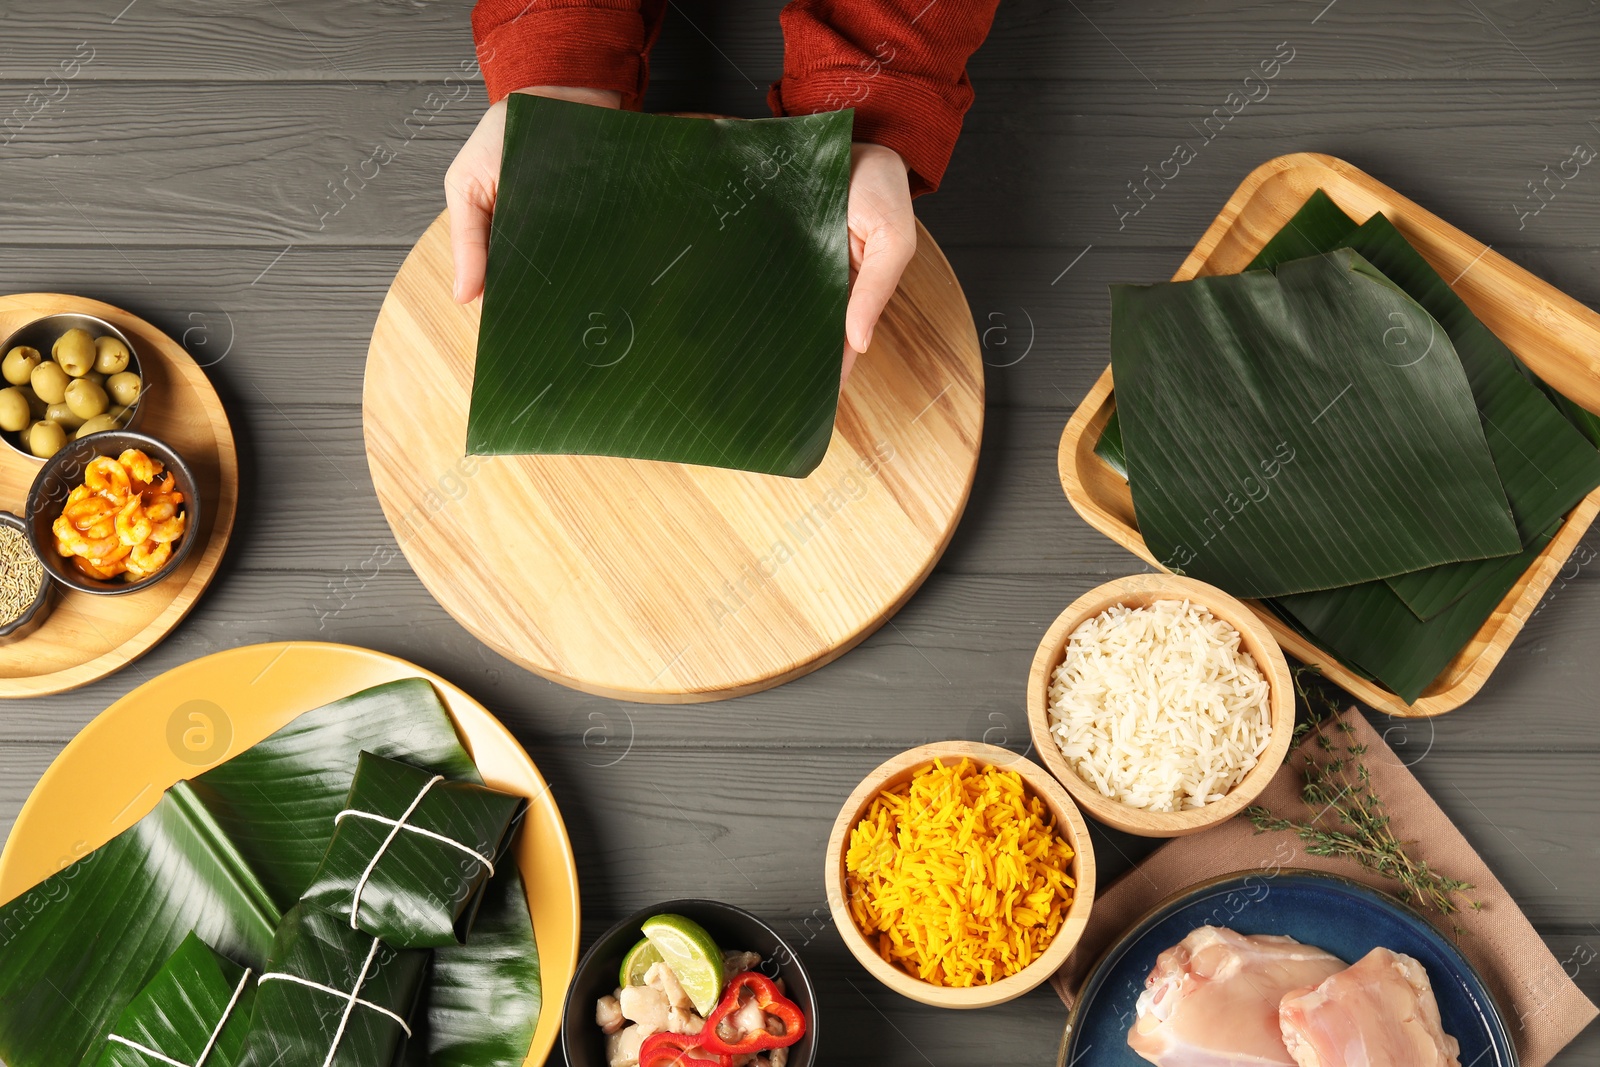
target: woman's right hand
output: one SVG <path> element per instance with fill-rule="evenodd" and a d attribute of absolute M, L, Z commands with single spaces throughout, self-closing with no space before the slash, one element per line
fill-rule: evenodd
<path fill-rule="evenodd" d="M 504 99 L 490 106 L 450 166 L 445 177 L 446 202 L 450 213 L 451 239 L 455 271 L 454 299 L 462 304 L 482 295 L 491 223 L 499 186 L 507 105 Z M 558 86 L 541 86 L 516 90 L 522 93 L 612 108 L 620 107 L 621 95 L 614 91 Z"/>

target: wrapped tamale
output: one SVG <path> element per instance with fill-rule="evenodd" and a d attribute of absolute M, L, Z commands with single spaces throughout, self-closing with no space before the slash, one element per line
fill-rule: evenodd
<path fill-rule="evenodd" d="M 121 1011 L 92 1067 L 151 1067 L 158 1064 L 178 1064 L 187 1067 L 236 1067 L 252 1010 L 256 974 L 219 954 L 191 931 L 153 977 Z"/>
<path fill-rule="evenodd" d="M 435 947 L 465 942 L 487 882 L 501 858 L 526 808 L 526 799 L 445 776 L 363 751 L 345 807 L 336 817 L 336 827 L 320 867 L 303 899 L 344 919 L 347 924 L 399 947 Z"/>
<path fill-rule="evenodd" d="M 395 948 L 362 931 L 352 930 L 344 919 L 301 902 L 288 912 L 279 925 L 265 970 L 258 979 L 255 1005 L 240 1061 L 241 1067 L 377 1067 L 394 1063 L 411 1031 L 410 1021 L 431 955 L 425 950 Z"/>

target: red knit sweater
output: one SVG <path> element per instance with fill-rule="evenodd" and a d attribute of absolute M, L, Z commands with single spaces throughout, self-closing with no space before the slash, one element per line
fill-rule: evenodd
<path fill-rule="evenodd" d="M 931 192 L 941 180 L 974 93 L 964 67 L 989 30 L 999 0 L 792 0 L 779 16 L 786 44 L 783 77 L 770 88 L 769 103 L 776 115 L 804 114 L 849 107 L 855 108 L 855 138 L 895 149 L 910 167 L 913 193 Z M 472 17 L 479 58 L 491 101 L 529 85 L 559 85 L 619 91 L 625 107 L 639 109 L 648 79 L 648 52 L 658 33 L 668 0 L 478 0 Z"/>

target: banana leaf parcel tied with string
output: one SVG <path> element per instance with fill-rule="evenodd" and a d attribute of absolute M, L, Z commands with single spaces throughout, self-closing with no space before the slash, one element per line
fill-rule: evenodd
<path fill-rule="evenodd" d="M 483 782 L 436 691 L 424 679 L 405 679 L 372 687 L 293 718 L 275 733 L 196 777 L 173 785 L 142 819 L 0 908 L 0 1059 L 9 1067 L 63 1067 L 94 1062 L 123 1013 L 192 932 L 229 959 L 260 974 L 271 969 L 312 977 L 311 973 L 269 963 L 286 912 L 296 906 L 326 855 L 338 812 L 346 806 L 363 751 L 434 769 L 454 781 Z M 505 862 L 488 879 L 468 943 L 410 952 L 407 960 L 431 958 L 404 1048 L 404 1067 L 520 1067 L 527 1056 L 542 1006 L 539 955 L 523 881 L 515 863 Z M 301 999 L 296 1027 L 309 1031 L 337 1000 Z M 287 1028 L 278 1007 L 263 1008 L 263 995 L 283 980 L 258 985 L 253 1016 Z M 349 930 L 348 920 L 329 914 L 311 933 L 330 927 L 370 948 L 371 936 Z M 390 1067 L 389 1061 L 368 1055 L 364 1063 Z M 353 986 L 324 981 L 346 992 Z"/>
<path fill-rule="evenodd" d="M 120 1014 L 92 1067 L 174 1067 L 237 1067 L 252 1011 L 257 973 L 217 953 L 191 932 L 146 986 L 129 1003 Z"/>
<path fill-rule="evenodd" d="M 671 461 L 803 478 L 820 463 L 829 445 L 839 392 L 848 281 L 847 201 L 853 112 L 847 110 L 791 118 L 724 120 L 647 115 L 516 94 L 509 98 L 501 178 L 491 237 L 466 444 L 468 454 L 577 454 Z"/>
<path fill-rule="evenodd" d="M 410 1021 L 429 961 L 428 951 L 396 948 L 350 926 L 339 917 L 303 903 L 288 911 L 276 933 L 272 949 L 259 981 L 256 1002 L 241 1061 L 241 1067 L 376 1067 L 393 1064 L 412 1031 Z"/>
<path fill-rule="evenodd" d="M 484 889 L 499 863 L 527 806 L 527 800 L 470 782 L 454 781 L 400 761 L 363 751 L 345 807 L 334 816 L 336 827 L 321 865 L 302 900 L 342 917 L 348 924 L 397 947 L 417 948 L 466 943 Z"/>

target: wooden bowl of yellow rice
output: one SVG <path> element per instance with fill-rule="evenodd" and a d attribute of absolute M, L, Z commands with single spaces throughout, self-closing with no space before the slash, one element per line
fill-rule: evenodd
<path fill-rule="evenodd" d="M 1065 789 L 1040 766 L 1002 747 L 968 741 L 948 741 L 916 747 L 886 761 L 863 779 L 841 808 L 829 839 L 825 880 L 832 918 L 849 950 L 874 977 L 891 989 L 918 1002 L 946 1008 L 983 1008 L 1013 1000 L 1040 985 L 1061 966 L 1085 929 L 1095 892 L 1095 860 L 1085 821 Z"/>

